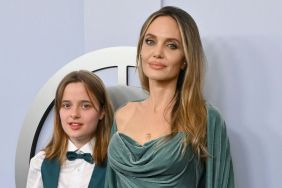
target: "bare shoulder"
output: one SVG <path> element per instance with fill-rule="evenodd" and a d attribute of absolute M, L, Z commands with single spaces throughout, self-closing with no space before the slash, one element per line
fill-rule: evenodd
<path fill-rule="evenodd" d="M 124 130 L 124 129 L 128 122 L 134 114 L 136 111 L 137 106 L 138 108 L 139 102 L 129 102 L 124 106 L 117 110 L 115 114 L 115 119 L 117 127 L 117 130 L 120 131 Z"/>

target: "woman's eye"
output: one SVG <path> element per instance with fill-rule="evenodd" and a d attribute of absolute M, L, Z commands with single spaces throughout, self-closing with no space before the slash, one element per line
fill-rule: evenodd
<path fill-rule="evenodd" d="M 145 39 L 145 42 L 146 44 L 151 46 L 152 45 L 155 43 L 154 40 L 149 39 Z"/>
<path fill-rule="evenodd" d="M 173 43 L 169 43 L 167 46 L 171 49 L 177 49 L 177 45 Z"/>

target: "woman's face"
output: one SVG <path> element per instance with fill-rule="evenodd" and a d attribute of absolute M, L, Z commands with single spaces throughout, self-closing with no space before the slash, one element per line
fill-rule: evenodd
<path fill-rule="evenodd" d="M 73 143 L 79 148 L 85 144 L 91 139 L 93 134 L 96 130 L 97 126 L 99 120 L 103 118 L 103 113 L 99 106 L 97 101 L 94 101 L 94 106 L 92 103 L 88 95 L 84 85 L 80 82 L 75 83 L 71 83 L 66 86 L 63 94 L 62 101 L 59 113 L 60 115 L 62 127 L 64 131 L 68 136 Z"/>
<path fill-rule="evenodd" d="M 165 82 L 176 81 L 178 77 L 180 70 L 185 67 L 184 60 L 184 54 L 181 36 L 178 26 L 175 20 L 168 16 L 160 16 L 155 19 L 150 25 L 147 30 L 145 34 L 144 39 L 142 46 L 141 51 L 142 68 L 145 75 L 151 80 L 161 82 Z"/>

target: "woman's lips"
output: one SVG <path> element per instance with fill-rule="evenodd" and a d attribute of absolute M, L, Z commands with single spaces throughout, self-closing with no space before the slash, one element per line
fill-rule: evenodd
<path fill-rule="evenodd" d="M 166 67 L 164 64 L 160 63 L 149 63 L 149 65 L 151 68 L 156 70 L 160 70 Z"/>

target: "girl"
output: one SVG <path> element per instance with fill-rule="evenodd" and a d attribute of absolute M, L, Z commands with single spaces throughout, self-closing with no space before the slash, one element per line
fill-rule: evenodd
<path fill-rule="evenodd" d="M 62 188 L 95 187 L 99 188 L 104 186 L 105 173 L 107 154 L 107 150 L 113 114 L 111 105 L 104 86 L 101 79 L 91 72 L 83 70 L 72 72 L 65 76 L 60 83 L 56 91 L 55 104 L 54 130 L 51 140 L 48 145 L 31 159 L 27 183 L 27 188 L 37 188 L 41 187 L 48 188 Z"/>

